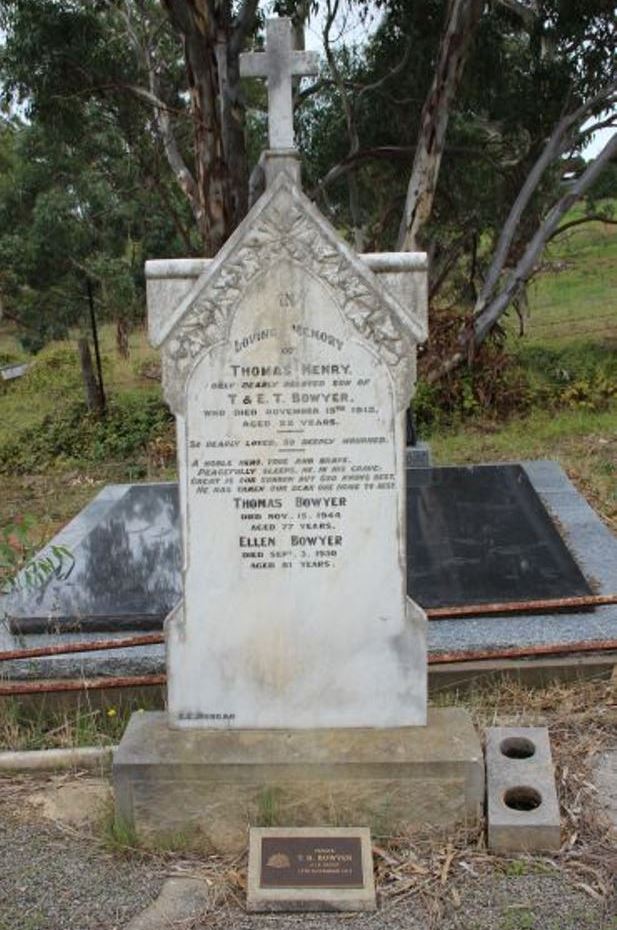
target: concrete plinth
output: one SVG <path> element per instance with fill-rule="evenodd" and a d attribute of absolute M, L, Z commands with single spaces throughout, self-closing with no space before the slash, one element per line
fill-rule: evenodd
<path fill-rule="evenodd" d="M 448 826 L 460 821 L 473 822 L 481 813 L 484 796 L 484 766 L 480 741 L 467 712 L 459 708 L 430 708 L 427 726 L 383 729 L 263 730 L 174 730 L 169 728 L 163 712 L 134 713 L 113 760 L 116 818 L 147 844 L 171 844 L 221 851 L 238 851 L 246 847 L 248 826 L 271 825 L 303 826 L 364 824 L 376 835 L 392 834 L 412 825 Z"/>

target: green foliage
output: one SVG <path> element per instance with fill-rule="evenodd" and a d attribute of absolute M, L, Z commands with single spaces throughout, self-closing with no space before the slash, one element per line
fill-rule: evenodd
<path fill-rule="evenodd" d="M 21 519 L 0 529 L 0 594 L 8 594 L 17 590 L 41 587 L 52 574 L 58 579 L 67 578 L 74 564 L 72 553 L 63 545 L 52 545 L 43 557 L 31 558 L 39 543 L 33 537 L 32 531 L 36 524 L 34 517 L 25 513 Z M 2 578 L 8 579 L 4 584 Z"/>
<path fill-rule="evenodd" d="M 28 514 L 24 514 L 20 520 L 0 529 L 0 593 L 7 593 L 13 586 L 11 580 L 3 584 L 2 579 L 14 576 L 22 567 L 32 549 L 30 537 L 30 532 L 35 522 L 34 518 Z"/>
<path fill-rule="evenodd" d="M 420 377 L 413 405 L 414 412 L 420 432 L 426 434 L 443 427 L 451 426 L 482 413 L 502 420 L 513 414 L 525 413 L 533 403 L 533 395 L 526 370 L 504 346 L 501 337 L 487 340 L 473 360 L 463 365 L 453 375 L 445 377 L 435 384 L 429 384 Z"/>
<path fill-rule="evenodd" d="M 4 443 L 0 448 L 0 472 L 5 470 L 17 473 L 37 471 L 68 464 L 99 463 L 122 460 L 146 451 L 148 443 L 165 431 L 172 417 L 156 389 L 149 392 L 124 392 L 113 397 L 109 402 L 107 414 L 102 420 L 89 414 L 84 403 L 80 401 L 70 403 L 55 415 L 46 416 L 42 423 L 24 431 L 17 437 Z"/>
<path fill-rule="evenodd" d="M 431 254 L 432 292 L 473 304 L 494 245 L 516 196 L 558 120 L 615 78 L 614 8 L 600 0 L 564 4 L 556 0 L 542 0 L 537 15 L 527 23 L 503 4 L 485 4 L 460 87 L 453 104 L 431 220 L 423 235 Z M 380 0 L 383 16 L 379 29 L 362 50 L 339 50 L 337 59 L 355 113 L 360 151 L 319 201 L 340 231 L 351 229 L 348 178 L 353 171 L 360 192 L 361 220 L 367 239 L 366 250 L 391 248 L 395 245 L 405 192 L 419 131 L 422 106 L 431 83 L 448 5 L 446 0 L 430 0 L 421 4 L 406 0 Z M 309 190 L 336 164 L 344 163 L 350 151 L 344 113 L 336 90 L 329 84 L 322 92 L 303 103 L 300 119 L 302 149 L 309 153 L 307 172 Z M 546 171 L 517 229 L 510 255 L 517 257 L 562 189 L 563 164 L 557 162 Z M 405 61 L 405 48 L 412 50 Z"/>
<path fill-rule="evenodd" d="M 66 547 L 59 545 L 51 545 L 44 555 L 33 559 L 34 554 L 40 547 L 42 539 L 41 531 L 34 516 L 26 513 L 0 529 L 0 594 L 10 594 L 17 590 L 32 589 L 42 586 L 52 574 L 61 579 L 68 577 L 74 564 L 73 556 Z"/>
<path fill-rule="evenodd" d="M 587 342 L 567 344 L 563 347 L 551 348 L 547 346 L 533 345 L 519 349 L 518 363 L 524 367 L 530 388 L 533 402 L 536 406 L 556 410 L 565 408 L 598 411 L 606 410 L 617 395 L 617 355 L 610 345 Z"/>
<path fill-rule="evenodd" d="M 52 390 L 58 393 L 67 394 L 75 393 L 81 390 L 81 382 L 75 349 L 65 345 L 54 344 L 50 346 L 34 360 L 27 374 L 27 379 L 19 386 L 30 394 L 34 395 Z"/>
<path fill-rule="evenodd" d="M 516 353 L 495 350 L 483 351 L 474 363 L 463 366 L 455 377 L 430 385 L 421 379 L 412 405 L 421 434 L 428 435 L 441 428 L 449 428 L 482 414 L 502 421 L 513 415 L 521 416 L 533 409 L 552 410 L 576 409 L 597 412 L 609 409 L 617 396 L 617 354 L 611 346 L 586 342 L 554 347 L 522 344 Z"/>
<path fill-rule="evenodd" d="M 0 6 L 3 44 L 0 50 L 1 95 L 6 112 L 14 113 L 18 101 L 29 120 L 13 116 L 0 127 L 0 285 L 6 308 L 22 322 L 22 345 L 34 353 L 50 340 L 64 338 L 71 327 L 87 327 L 89 311 L 87 281 L 92 283 L 98 318 L 131 322 L 144 316 L 143 258 L 190 253 L 190 212 L 160 156 L 149 123 L 150 111 L 127 89 L 143 80 L 121 11 L 115 6 L 65 0 L 6 0 Z M 139 4 L 157 26 L 157 44 L 169 52 L 169 75 L 178 74 L 176 45 L 163 10 L 154 2 Z"/>

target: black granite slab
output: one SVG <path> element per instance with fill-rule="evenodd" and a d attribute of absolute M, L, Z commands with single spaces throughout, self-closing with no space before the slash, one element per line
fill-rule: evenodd
<path fill-rule="evenodd" d="M 591 590 L 521 466 L 498 465 L 463 468 L 408 468 L 407 536 L 408 548 L 408 592 L 424 607 L 450 606 L 585 595 Z M 66 578 L 51 578 L 40 590 L 16 592 L 3 606 L 12 633 L 81 630 L 91 632 L 160 629 L 167 614 L 181 598 L 181 555 L 177 485 L 170 484 L 130 485 L 111 503 L 98 499 L 90 507 L 92 516 L 89 521 L 80 517 L 86 532 L 61 534 L 58 541 L 67 543 L 75 563 Z"/>
<path fill-rule="evenodd" d="M 407 535 L 408 593 L 425 608 L 562 598 L 589 595 L 592 591 L 521 465 L 483 465 L 465 467 L 417 468 L 408 470 Z"/>
<path fill-rule="evenodd" d="M 181 550 L 179 532 L 178 492 L 176 484 L 133 485 L 102 516 L 75 546 L 68 546 L 75 563 L 65 579 L 52 578 L 40 589 L 19 591 L 8 599 L 5 610 L 12 633 L 33 633 L 48 630 L 86 630 L 91 631 L 160 629 L 165 617 L 181 598 Z"/>

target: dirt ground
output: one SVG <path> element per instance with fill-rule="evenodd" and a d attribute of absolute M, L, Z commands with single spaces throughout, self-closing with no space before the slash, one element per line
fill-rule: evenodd
<path fill-rule="evenodd" d="M 120 930 L 158 896 L 164 880 L 168 876 L 203 877 L 211 889 L 211 904 L 201 916 L 169 925 L 177 930 L 283 930 L 290 928 L 358 930 L 577 930 L 617 930 L 617 900 L 615 896 L 616 847 L 604 846 L 605 862 L 593 862 L 603 852 L 600 848 L 571 856 L 494 858 L 485 851 L 481 835 L 409 839 L 374 848 L 380 907 L 376 913 L 364 915 L 248 915 L 244 909 L 245 860 L 186 859 L 178 855 L 145 854 L 121 848 L 110 832 L 109 784 L 104 780 L 75 774 L 50 776 L 17 776 L 0 778 L 0 930 Z"/>

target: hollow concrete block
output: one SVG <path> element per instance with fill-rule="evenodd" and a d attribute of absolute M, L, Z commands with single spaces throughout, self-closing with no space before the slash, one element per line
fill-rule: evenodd
<path fill-rule="evenodd" d="M 560 815 L 548 731 L 546 727 L 493 727 L 486 730 L 486 762 L 488 845 L 494 852 L 526 852 L 559 850 L 560 844 Z"/>

